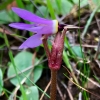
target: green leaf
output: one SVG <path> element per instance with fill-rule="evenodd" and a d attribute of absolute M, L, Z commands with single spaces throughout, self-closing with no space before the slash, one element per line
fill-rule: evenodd
<path fill-rule="evenodd" d="M 63 54 L 63 60 L 68 68 L 70 69 L 71 72 L 72 70 L 69 59 L 66 52 L 65 51 L 64 49 Z"/>
<path fill-rule="evenodd" d="M 51 2 L 50 0 L 47 0 L 47 6 L 50 13 L 52 19 L 56 19 L 55 13 Z"/>
<path fill-rule="evenodd" d="M 79 46 L 73 46 L 72 49 L 77 56 L 82 58 L 82 56 L 81 47 Z"/>
<path fill-rule="evenodd" d="M 8 11 L 3 10 L 4 11 L 0 11 L 0 24 L 4 24 L 10 22 L 12 22 L 11 16 L 10 18 L 7 12 Z"/>
<path fill-rule="evenodd" d="M 93 0 L 93 3 L 97 6 L 95 7 L 99 6 L 98 10 L 96 11 L 99 12 L 100 12 L 100 0 Z"/>
<path fill-rule="evenodd" d="M 33 13 L 34 12 L 34 8 L 33 4 L 27 4 L 25 7 L 25 8 Z"/>
<path fill-rule="evenodd" d="M 29 77 L 29 80 L 30 78 L 32 82 L 36 83 L 38 81 L 42 74 L 43 68 L 43 66 L 41 64 L 36 66 L 35 67 L 32 73 Z M 32 85 L 32 83 L 28 80 L 26 80 L 26 82 L 28 85 Z M 35 62 L 39 62 L 38 58 L 37 60 L 36 58 Z M 36 65 L 36 64 L 35 63 L 35 65 Z"/>
<path fill-rule="evenodd" d="M 28 99 L 29 100 L 39 100 L 39 94 L 38 90 L 36 86 L 32 86 L 27 89 L 26 90 L 26 95 Z M 20 100 L 23 100 L 22 96 L 21 95 Z"/>
<path fill-rule="evenodd" d="M 44 15 L 45 18 L 48 18 L 49 17 L 49 13 L 47 7 L 43 6 L 38 7 L 39 10 L 36 11 L 36 14 L 41 17 L 43 17 L 40 12 L 41 11 Z"/>
<path fill-rule="evenodd" d="M 19 17 L 13 12 L 11 10 L 8 12 L 5 10 L 1 11 L 0 12 L 0 24 L 5 24 L 10 22 L 19 21 Z"/>
<path fill-rule="evenodd" d="M 0 34 L 0 38 L 3 38 L 3 35 L 1 31 Z"/>
<path fill-rule="evenodd" d="M 18 7 L 23 8 L 25 8 L 22 0 L 16 0 Z"/>
<path fill-rule="evenodd" d="M 43 69 L 42 65 L 39 65 L 35 67 L 34 70 L 34 77 L 33 78 L 35 84 L 37 81 L 38 81 L 42 74 Z"/>
<path fill-rule="evenodd" d="M 100 0 L 92 0 L 98 7 L 100 4 Z"/>
<path fill-rule="evenodd" d="M 73 6 L 68 0 L 62 0 L 62 10 L 61 11 L 63 15 L 64 13 L 64 15 L 69 13 L 71 10 Z"/>
<path fill-rule="evenodd" d="M 14 61 L 17 68 L 15 69 L 17 69 L 17 73 L 18 73 L 24 70 L 32 65 L 32 54 L 31 53 L 26 51 L 23 51 L 19 53 L 14 57 Z M 16 74 L 15 70 L 14 69 L 13 64 L 11 63 L 8 70 L 7 75 L 9 77 L 10 77 Z M 23 72 L 22 74 L 18 75 L 19 77 L 20 82 L 21 81 L 25 78 L 24 77 L 25 74 L 26 76 L 29 74 L 30 70 L 29 70 L 25 72 L 24 71 L 24 75 L 23 76 Z M 12 84 L 16 85 L 15 86 L 19 84 L 17 77 L 15 77 L 10 80 Z"/>
<path fill-rule="evenodd" d="M 17 73 L 19 73 L 24 70 L 27 69 L 29 67 L 32 66 L 32 54 L 30 52 L 27 52 L 27 51 L 23 51 L 17 54 L 16 56 L 14 57 L 14 61 L 17 68 L 16 69 L 17 69 Z M 20 81 L 22 81 L 24 78 L 25 75 L 27 76 L 31 79 L 32 82 L 36 83 L 38 80 L 41 77 L 42 71 L 43 70 L 42 65 L 37 65 L 37 66 L 35 66 L 35 67 L 34 69 L 33 72 L 31 72 L 32 71 L 32 69 L 29 70 L 24 72 L 24 75 L 23 75 L 23 73 L 17 76 L 19 76 Z M 8 77 L 11 77 L 11 76 L 15 75 L 15 71 L 12 63 L 10 65 L 8 70 L 8 73 L 7 73 Z M 13 78 L 10 80 L 12 84 L 17 85 L 18 84 L 18 80 L 17 77 Z M 31 82 L 27 79 L 26 82 L 28 85 L 31 85 Z M 36 65 L 37 62 L 39 62 L 39 60 L 38 59 L 35 59 L 35 65 Z M 30 72 L 32 73 L 30 74 Z M 29 74 L 30 74 L 30 77 Z"/>
<path fill-rule="evenodd" d="M 13 18 L 12 19 L 12 22 L 19 22 L 20 20 L 19 16 L 11 10 L 8 12 L 9 17 Z"/>
<path fill-rule="evenodd" d="M 61 3 L 58 7 L 57 2 L 53 1 L 53 8 L 55 9 L 55 13 L 65 15 L 69 13 L 70 13 L 71 10 L 73 6 L 68 0 L 61 0 Z M 60 7 L 61 5 L 61 9 Z M 59 9 L 61 10 L 58 10 Z"/>
<path fill-rule="evenodd" d="M 58 8 L 59 12 L 61 12 L 61 0 L 55 0 Z"/>
<path fill-rule="evenodd" d="M 0 96 L 2 94 L 3 86 L 3 74 L 1 68 L 0 70 Z"/>

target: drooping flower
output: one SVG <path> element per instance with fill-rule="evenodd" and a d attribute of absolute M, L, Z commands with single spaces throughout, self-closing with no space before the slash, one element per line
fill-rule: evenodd
<path fill-rule="evenodd" d="M 45 19 L 35 15 L 35 14 L 32 13 L 26 10 L 14 7 L 11 9 L 19 16 L 23 19 L 28 21 L 32 22 L 32 24 L 20 23 L 13 23 L 9 24 L 9 26 L 15 28 L 23 30 L 27 30 L 35 33 L 37 33 L 27 39 L 19 48 L 21 49 L 30 48 L 36 47 L 40 45 L 41 43 L 42 45 L 42 40 L 41 38 L 43 34 L 49 34 L 47 35 L 53 34 L 58 32 L 58 21 L 56 20 L 51 20 Z"/>
<path fill-rule="evenodd" d="M 42 45 L 42 39 L 41 37 L 46 34 L 46 35 L 50 35 L 59 32 L 57 31 L 62 31 L 63 29 L 72 28 L 79 28 L 79 27 L 71 25 L 67 25 L 66 27 L 66 24 L 58 24 L 58 21 L 56 20 L 50 20 L 42 18 L 34 14 L 33 13 L 26 10 L 15 7 L 12 8 L 12 9 L 17 15 L 23 19 L 28 21 L 32 23 L 33 24 L 19 23 L 13 23 L 9 24 L 10 27 L 17 28 L 17 29 L 30 31 L 34 33 L 37 33 L 27 39 L 19 48 L 20 49 L 33 48 L 39 46 L 41 43 Z"/>

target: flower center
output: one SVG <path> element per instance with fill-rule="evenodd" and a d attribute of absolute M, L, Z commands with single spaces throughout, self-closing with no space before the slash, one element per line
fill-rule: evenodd
<path fill-rule="evenodd" d="M 58 31 L 62 31 L 66 25 L 64 24 L 58 24 Z"/>

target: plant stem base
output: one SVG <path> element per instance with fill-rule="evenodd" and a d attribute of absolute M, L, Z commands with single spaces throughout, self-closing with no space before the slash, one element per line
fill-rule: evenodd
<path fill-rule="evenodd" d="M 53 70 L 51 70 L 51 82 L 50 95 L 50 100 L 56 100 L 56 96 L 57 88 L 57 71 Z"/>

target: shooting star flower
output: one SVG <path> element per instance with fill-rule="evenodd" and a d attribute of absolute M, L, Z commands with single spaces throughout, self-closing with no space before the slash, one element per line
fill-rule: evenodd
<path fill-rule="evenodd" d="M 11 9 L 20 17 L 25 20 L 32 22 L 32 24 L 20 23 L 12 23 L 8 25 L 11 27 L 16 28 L 22 30 L 27 30 L 35 33 L 37 33 L 27 39 L 19 48 L 19 49 L 23 49 L 36 47 L 40 45 L 41 43 L 42 45 L 42 38 L 41 40 L 42 35 L 46 34 L 49 35 L 53 34 L 58 32 L 58 21 L 56 20 L 50 20 L 42 18 L 26 10 L 14 7 Z"/>
<path fill-rule="evenodd" d="M 42 36 L 44 35 L 48 35 L 46 36 L 57 33 L 58 31 L 62 31 L 63 29 L 74 28 L 79 28 L 79 27 L 71 25 L 62 24 L 58 24 L 58 21 L 56 20 L 51 20 L 42 18 L 34 14 L 33 13 L 26 10 L 15 7 L 12 8 L 13 12 L 14 12 L 20 17 L 23 19 L 28 21 L 32 23 L 33 24 L 19 23 L 13 23 L 9 24 L 10 27 L 17 28 L 17 29 L 30 31 L 34 33 L 37 33 L 27 39 L 19 48 L 20 49 L 33 48 L 39 46 L 41 43 L 42 45 L 42 38 L 43 40 Z"/>

